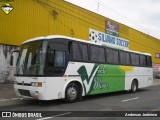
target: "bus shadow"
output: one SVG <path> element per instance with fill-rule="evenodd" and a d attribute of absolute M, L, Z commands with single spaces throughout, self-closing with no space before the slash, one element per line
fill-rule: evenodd
<path fill-rule="evenodd" d="M 42 100 L 35 100 L 29 99 L 31 100 L 27 100 L 26 99 L 25 104 L 36 106 L 56 106 L 63 105 L 65 103 L 64 100 L 59 99 L 61 100 L 50 100 L 46 101 Z"/>
<path fill-rule="evenodd" d="M 131 93 L 127 91 L 119 91 L 117 92 L 103 93 L 101 94 L 91 95 L 83 97 L 83 100 L 87 101 L 93 99 L 98 99 L 104 98 L 108 97 L 106 98 L 110 97 L 119 96 L 125 95 Z"/>
<path fill-rule="evenodd" d="M 34 100 L 30 99 L 25 101 L 25 105 L 41 106 L 56 106 L 68 104 L 73 104 L 71 103 L 67 103 L 63 100 L 59 99 L 61 100 L 51 100 L 47 101 L 39 100 Z M 120 96 L 124 95 L 125 94 L 129 94 L 129 92 L 125 91 L 122 91 L 118 92 L 107 93 L 92 95 L 84 96 L 81 101 L 76 101 L 78 102 L 82 102 L 89 101 L 95 99 L 99 99 L 107 97 Z"/>
<path fill-rule="evenodd" d="M 20 102 L 16 101 L 19 103 L 17 104 L 8 105 L 4 106 L 0 106 L 0 109 L 6 111 L 9 109 L 7 108 L 11 108 L 15 111 L 25 111 L 23 110 L 28 111 L 55 111 L 60 110 L 60 111 L 64 110 L 64 111 L 68 109 L 69 106 L 70 108 L 70 105 L 78 106 L 83 104 L 83 103 L 87 104 L 87 103 L 92 101 L 93 100 L 100 100 L 104 98 L 112 98 L 116 97 L 125 95 L 130 94 L 132 95 L 132 93 L 125 91 L 119 91 L 121 92 L 116 92 L 101 94 L 85 96 L 82 100 L 75 103 L 65 103 L 64 100 L 54 100 L 46 101 L 36 100 L 28 99 L 27 101 L 27 99 Z M 147 93 L 151 90 L 149 89 L 141 89 L 139 90 L 135 93 L 133 93 L 134 95 L 139 94 Z"/>
<path fill-rule="evenodd" d="M 95 99 L 93 100 L 104 98 L 108 98 L 116 96 L 122 96 L 128 94 L 128 95 L 133 94 L 138 94 L 142 92 L 148 92 L 148 89 L 139 89 L 136 93 L 132 93 L 128 91 L 123 91 L 115 92 L 107 93 L 92 95 L 84 96 L 81 101 L 77 101 L 79 102 L 83 102 L 91 100 Z M 35 100 L 29 100 L 24 103 L 27 104 L 34 105 L 37 106 L 56 106 L 68 104 L 72 104 L 73 103 L 69 103 L 63 102 L 65 101 L 61 99 L 59 100 L 51 100 L 47 101 Z"/>
<path fill-rule="evenodd" d="M 90 95 L 83 97 L 83 101 L 86 101 L 94 99 L 99 99 L 107 97 L 108 98 L 116 96 L 123 96 L 127 94 L 129 95 L 142 93 L 143 92 L 148 92 L 148 89 L 139 89 L 136 93 L 132 93 L 129 91 L 123 91 L 113 92 L 100 94 L 92 95 Z"/>

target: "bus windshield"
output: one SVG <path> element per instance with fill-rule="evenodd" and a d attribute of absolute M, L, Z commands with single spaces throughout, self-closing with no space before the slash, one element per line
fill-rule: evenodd
<path fill-rule="evenodd" d="M 35 42 L 31 42 L 21 45 L 20 50 L 20 54 L 16 69 L 15 75 L 24 75 L 28 76 L 35 75 L 44 75 L 44 70 L 45 56 L 46 51 L 47 43 L 46 41 L 33 41 Z"/>

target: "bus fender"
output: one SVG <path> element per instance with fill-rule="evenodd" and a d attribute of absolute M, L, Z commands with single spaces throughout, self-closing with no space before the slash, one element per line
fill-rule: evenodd
<path fill-rule="evenodd" d="M 63 91 L 63 98 L 65 98 L 65 91 L 67 86 L 72 82 L 79 82 L 81 84 L 82 90 L 82 96 L 84 96 L 84 88 L 82 83 L 83 82 L 77 79 L 70 79 L 72 80 L 68 80 L 65 85 Z"/>

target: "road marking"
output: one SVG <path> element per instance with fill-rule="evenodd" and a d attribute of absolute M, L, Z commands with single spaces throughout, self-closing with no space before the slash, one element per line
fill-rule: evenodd
<path fill-rule="evenodd" d="M 159 111 L 160 109 L 160 107 L 157 108 L 150 111 Z"/>
<path fill-rule="evenodd" d="M 46 118 L 35 119 L 38 120 L 44 120 L 54 118 L 52 117 L 44 117 Z"/>
<path fill-rule="evenodd" d="M 153 84 L 150 86 L 155 86 L 160 85 L 160 83 L 155 83 L 157 84 Z"/>
<path fill-rule="evenodd" d="M 66 112 L 68 113 L 58 114 L 60 115 L 56 115 L 53 117 L 57 117 L 69 114 L 72 112 Z"/>
<path fill-rule="evenodd" d="M 139 97 L 137 97 L 133 98 L 120 101 L 122 102 L 125 102 L 137 99 L 139 99 Z"/>
<path fill-rule="evenodd" d="M 72 112 L 69 112 L 60 114 L 54 116 L 48 117 L 37 119 L 35 120 L 43 120 L 50 119 L 54 117 L 57 117 L 66 115 L 71 113 Z"/>

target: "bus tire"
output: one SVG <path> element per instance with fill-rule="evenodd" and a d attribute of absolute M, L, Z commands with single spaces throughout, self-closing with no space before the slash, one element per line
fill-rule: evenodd
<path fill-rule="evenodd" d="M 65 93 L 65 102 L 72 103 L 78 101 L 80 96 L 80 93 L 78 85 L 73 82 L 71 83 L 69 83 L 66 88 Z"/>
<path fill-rule="evenodd" d="M 131 90 L 129 90 L 133 93 L 137 92 L 138 87 L 138 83 L 137 80 L 133 80 L 131 86 Z"/>

